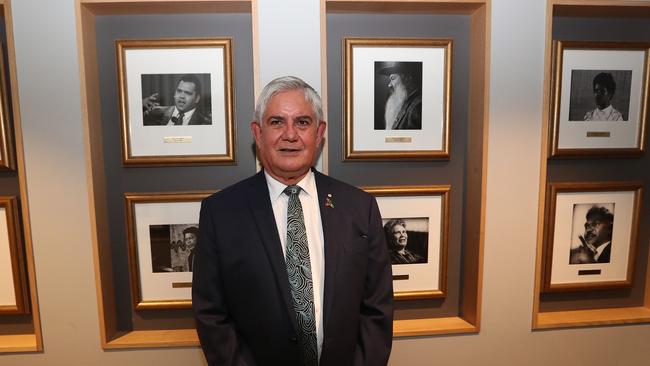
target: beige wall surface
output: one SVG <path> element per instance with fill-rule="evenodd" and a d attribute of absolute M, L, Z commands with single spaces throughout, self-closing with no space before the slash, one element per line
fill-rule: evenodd
<path fill-rule="evenodd" d="M 492 17 L 490 87 L 490 111 L 482 325 L 480 334 L 403 338 L 395 340 L 390 365 L 648 365 L 647 346 L 650 335 L 650 325 L 634 325 L 531 332 L 531 317 L 534 288 L 536 224 L 539 182 L 546 0 L 493 0 L 491 9 Z M 89 215 L 87 153 L 84 142 L 74 0 L 13 0 L 12 4 L 17 71 L 36 274 L 42 322 L 44 353 L 0 355 L 0 365 L 201 365 L 205 363 L 198 348 L 186 348 L 102 351 L 100 342 Z M 298 19 L 302 22 L 317 22 L 321 19 Z"/>

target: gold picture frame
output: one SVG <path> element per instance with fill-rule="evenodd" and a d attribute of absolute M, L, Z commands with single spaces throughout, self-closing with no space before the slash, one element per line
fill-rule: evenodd
<path fill-rule="evenodd" d="M 452 39 L 391 38 L 344 38 L 344 124 L 343 151 L 345 160 L 430 160 L 450 158 L 450 127 Z"/>
<path fill-rule="evenodd" d="M 14 149 L 13 130 L 11 120 L 10 106 L 9 102 L 10 88 L 6 76 L 6 71 L 4 59 L 4 55 L 5 49 L 4 44 L 0 41 L 0 128 L 0 170 L 16 170 Z"/>
<path fill-rule="evenodd" d="M 451 185 L 432 185 L 430 186 L 384 186 L 362 187 L 362 189 L 376 197 L 382 218 L 393 271 L 394 297 L 399 300 L 429 298 L 445 298 L 447 290 L 447 257 L 448 249 Z M 401 246 L 403 254 L 393 249 Z M 395 239 L 391 241 L 391 234 Z"/>
<path fill-rule="evenodd" d="M 192 260 L 197 236 L 201 201 L 214 192 L 174 192 L 170 193 L 125 193 L 127 235 L 128 247 L 131 291 L 133 307 L 137 310 L 181 309 L 191 308 Z M 194 234 L 194 243 L 188 242 L 188 236 Z"/>
<path fill-rule="evenodd" d="M 645 140 L 648 111 L 650 63 L 650 43 L 642 42 L 554 41 L 553 50 L 551 100 L 551 113 L 549 153 L 550 157 L 640 156 L 645 151 Z M 594 91 L 598 85 L 598 94 Z"/>
<path fill-rule="evenodd" d="M 233 105 L 232 39 L 228 38 L 190 39 L 116 40 L 117 73 L 122 140 L 123 163 L 127 166 L 232 164 L 236 162 L 234 149 L 235 133 Z"/>
<path fill-rule="evenodd" d="M 637 182 L 564 182 L 562 183 L 549 183 L 547 196 L 544 253 L 543 292 L 556 292 L 581 291 L 620 288 L 626 288 L 632 285 L 642 199 L 642 184 Z"/>
<path fill-rule="evenodd" d="M 0 196 L 0 240 L 0 262 L 2 270 L 0 270 L 0 315 L 9 314 L 29 314 L 29 295 L 27 283 L 27 274 L 25 266 L 25 256 L 23 243 L 21 233 L 17 199 L 12 196 Z"/>

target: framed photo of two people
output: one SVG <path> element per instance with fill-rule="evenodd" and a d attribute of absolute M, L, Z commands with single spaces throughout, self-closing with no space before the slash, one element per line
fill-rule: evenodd
<path fill-rule="evenodd" d="M 382 219 L 392 267 L 394 295 L 396 299 L 433 298 L 441 298 L 446 296 L 447 245 L 449 228 L 450 186 L 435 186 L 367 187 L 363 189 L 376 197 Z"/>
<path fill-rule="evenodd" d="M 345 38 L 344 80 L 344 146 L 346 160 L 366 159 L 370 160 L 449 159 L 449 129 L 452 39 L 413 39 Z"/>
<path fill-rule="evenodd" d="M 544 267 L 544 291 L 549 292 L 618 288 L 631 286 L 635 260 L 635 253 L 641 208 L 642 183 L 632 182 L 617 182 L 595 183 L 549 183 L 546 221 Z"/>
<path fill-rule="evenodd" d="M 116 40 L 116 48 L 122 135 L 123 161 L 125 165 L 162 165 L 235 163 L 234 145 L 232 66 L 232 39 L 169 39 L 147 40 Z"/>
<path fill-rule="evenodd" d="M 129 193 L 125 194 L 131 287 L 133 305 L 136 310 L 168 309 L 187 308 L 191 307 L 191 289 L 194 255 L 198 237 L 200 202 L 213 192 L 172 192 L 170 193 Z"/>
<path fill-rule="evenodd" d="M 648 117 L 649 61 L 650 43 L 591 42 L 581 41 L 554 41 L 553 74 L 551 122 L 550 157 L 573 156 L 633 156 L 642 154 L 644 150 L 645 133 Z"/>

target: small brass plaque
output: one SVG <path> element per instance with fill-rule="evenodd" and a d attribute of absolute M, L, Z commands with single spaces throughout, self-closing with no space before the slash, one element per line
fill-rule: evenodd
<path fill-rule="evenodd" d="M 166 136 L 168 137 L 163 137 L 164 144 L 165 143 L 191 143 L 192 141 L 192 136 Z"/>
<path fill-rule="evenodd" d="M 408 274 L 406 275 L 393 275 L 393 279 L 394 281 L 399 280 L 407 280 L 409 279 L 409 275 Z"/>
<path fill-rule="evenodd" d="M 411 143 L 412 141 L 412 137 L 386 137 L 385 140 L 386 143 Z"/>
<path fill-rule="evenodd" d="M 600 275 L 602 271 L 599 269 L 593 269 L 589 270 L 579 270 L 578 273 L 579 276 L 586 275 Z"/>
<path fill-rule="evenodd" d="M 172 288 L 190 288 L 192 287 L 192 283 L 190 282 L 182 282 L 174 283 L 173 281 L 172 286 Z"/>
<path fill-rule="evenodd" d="M 586 137 L 610 137 L 611 135 L 612 134 L 608 131 L 587 131 Z"/>

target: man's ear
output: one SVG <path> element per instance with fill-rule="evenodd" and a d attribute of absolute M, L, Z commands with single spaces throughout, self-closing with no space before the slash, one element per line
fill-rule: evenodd
<path fill-rule="evenodd" d="M 261 137 L 261 127 L 258 121 L 252 121 L 250 124 L 251 132 L 254 138 L 257 145 L 259 146 Z"/>
<path fill-rule="evenodd" d="M 323 140 L 326 129 L 327 123 L 324 121 L 320 121 L 317 127 L 317 139 L 319 146 L 321 142 Z"/>

